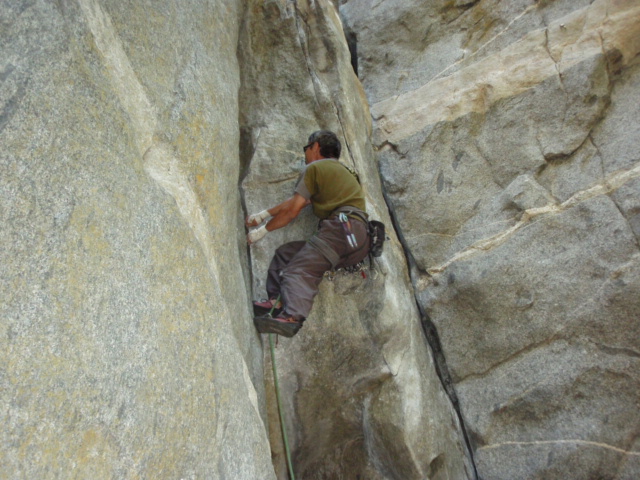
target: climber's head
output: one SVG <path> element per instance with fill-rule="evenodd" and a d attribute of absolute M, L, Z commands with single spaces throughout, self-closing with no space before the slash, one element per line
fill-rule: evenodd
<path fill-rule="evenodd" d="M 323 158 L 333 158 L 337 159 L 340 157 L 341 149 L 341 143 L 334 132 L 323 130 L 315 131 L 309 136 L 308 143 L 304 148 L 305 156 L 307 164 L 315 160 Z"/>

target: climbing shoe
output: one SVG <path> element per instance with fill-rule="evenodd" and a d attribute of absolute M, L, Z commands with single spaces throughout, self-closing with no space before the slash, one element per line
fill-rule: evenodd
<path fill-rule="evenodd" d="M 281 317 L 279 316 L 274 318 L 268 315 L 263 315 L 254 318 L 254 324 L 260 333 L 272 333 L 284 336 L 285 337 L 292 337 L 299 331 L 303 324 L 293 319 L 293 317 L 287 318 Z"/>
<path fill-rule="evenodd" d="M 257 302 L 253 302 L 253 306 L 254 314 L 257 317 L 270 314 L 274 317 L 278 316 L 282 311 L 282 303 L 273 299 Z M 276 308 L 273 310 L 273 304 L 276 304 Z M 272 308 L 273 312 L 271 312 Z"/>

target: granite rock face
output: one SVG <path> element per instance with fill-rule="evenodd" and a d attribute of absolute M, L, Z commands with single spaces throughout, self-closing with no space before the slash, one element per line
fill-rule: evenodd
<path fill-rule="evenodd" d="M 324 279 L 312 311 L 301 331 L 293 339 L 281 339 L 275 351 L 296 477 L 307 479 L 348 478 L 387 479 L 467 479 L 475 475 L 458 417 L 436 373 L 428 345 L 425 340 L 402 248 L 394 234 L 382 192 L 370 140 L 371 122 L 365 96 L 351 66 L 351 59 L 337 11 L 330 2 L 251 2 L 248 7 L 239 49 L 242 78 L 240 104 L 241 152 L 244 171 L 242 188 L 248 212 L 257 212 L 287 199 L 292 193 L 303 164 L 303 148 L 310 133 L 321 128 L 336 131 L 344 146 L 341 161 L 357 170 L 365 190 L 368 213 L 389 225 L 391 238 L 382 257 L 363 275 L 338 272 L 333 280 Z M 307 210 L 286 229 L 275 231 L 251 247 L 254 299 L 265 298 L 266 269 L 274 251 L 282 242 L 309 238 L 315 230 L 317 219 Z M 287 477 L 272 391 L 270 401 L 272 443 L 278 479 Z"/>
<path fill-rule="evenodd" d="M 3 407 L 0 440 L 0 478 L 197 478 L 274 479 L 266 426 L 261 346 L 251 323 L 246 279 L 238 265 L 247 264 L 238 184 L 238 90 L 240 82 L 236 53 L 242 2 L 190 1 L 188 9 L 167 1 L 7 1 L 0 8 L 2 38 L 0 102 L 0 245 L 0 400 Z"/>
<path fill-rule="evenodd" d="M 172 2 L 91 0 L 51 2 L 10 0 L 0 8 L 2 35 L 0 139 L 1 303 L 0 384 L 4 418 L 0 442 L 0 476 L 10 478 L 178 478 L 261 479 L 286 478 L 270 378 L 264 376 L 263 345 L 251 322 L 250 300 L 264 294 L 264 274 L 273 249 L 283 241 L 310 237 L 316 223 L 307 212 L 291 228 L 275 233 L 247 251 L 243 215 L 288 197 L 300 169 L 306 135 L 319 128 L 335 129 L 344 143 L 344 162 L 357 168 L 366 188 L 369 213 L 391 227 L 385 254 L 365 276 L 340 274 L 325 282 L 311 317 L 298 337 L 280 342 L 277 353 L 296 472 L 299 478 L 462 479 L 475 477 L 460 419 L 441 383 L 424 336 L 403 250 L 392 230 L 370 139 L 372 122 L 364 93 L 351 67 L 351 59 L 335 5 L 330 2 L 233 1 Z"/>
<path fill-rule="evenodd" d="M 640 6 L 636 0 L 499 0 L 410 2 L 299 0 L 177 2 L 93 0 L 52 2 L 9 0 L 0 9 L 0 222 L 0 397 L 3 407 L 0 477 L 12 478 L 210 478 L 245 480 L 287 478 L 266 339 L 252 328 L 250 300 L 263 297 L 268 260 L 279 243 L 308 238 L 316 227 L 310 212 L 248 249 L 242 217 L 285 200 L 299 175 L 307 136 L 320 127 L 336 131 L 343 142 L 342 162 L 359 170 L 371 216 L 388 224 L 389 236 L 384 255 L 363 273 L 338 272 L 323 282 L 311 315 L 296 338 L 280 340 L 275 352 L 297 478 L 475 479 L 637 478 L 640 474 L 639 420 L 640 292 Z"/>
<path fill-rule="evenodd" d="M 350 0 L 342 3 L 340 11 L 357 51 L 357 70 L 371 104 L 375 144 L 386 196 L 412 267 L 411 274 L 419 304 L 432 324 L 442 366 L 456 395 L 480 479 L 638 478 L 640 474 L 640 296 L 640 250 L 639 246 L 640 196 L 640 3 L 632 1 L 403 2 L 400 6 L 387 2 Z"/>

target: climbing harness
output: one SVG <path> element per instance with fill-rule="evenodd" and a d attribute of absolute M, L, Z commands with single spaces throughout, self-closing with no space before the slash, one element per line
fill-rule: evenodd
<path fill-rule="evenodd" d="M 280 393 L 275 356 L 275 350 L 273 338 L 273 334 L 269 333 L 269 338 L 270 350 L 276 397 L 284 445 L 290 479 L 295 480 L 295 477 L 291 459 L 290 450 L 284 420 L 283 411 Z M 272 315 L 281 297 L 279 295 L 268 315 Z"/>

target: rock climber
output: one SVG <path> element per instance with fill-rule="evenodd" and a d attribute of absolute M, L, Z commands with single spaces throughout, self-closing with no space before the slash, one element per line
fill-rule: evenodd
<path fill-rule="evenodd" d="M 259 227 L 249 231 L 247 238 L 249 245 L 254 244 L 271 231 L 284 227 L 297 217 L 304 207 L 311 204 L 315 215 L 320 218 L 318 230 L 308 241 L 295 241 L 284 244 L 277 249 L 269 266 L 266 285 L 268 300 L 254 303 L 254 323 L 260 333 L 274 333 L 289 337 L 294 336 L 300 329 L 311 309 L 321 281 L 326 271 L 355 265 L 363 260 L 369 252 L 366 205 L 363 191 L 358 179 L 348 168 L 339 162 L 341 144 L 335 133 L 323 129 L 310 134 L 307 145 L 303 147 L 306 165 L 296 184 L 293 195 L 280 204 L 246 218 L 246 227 Z"/>

